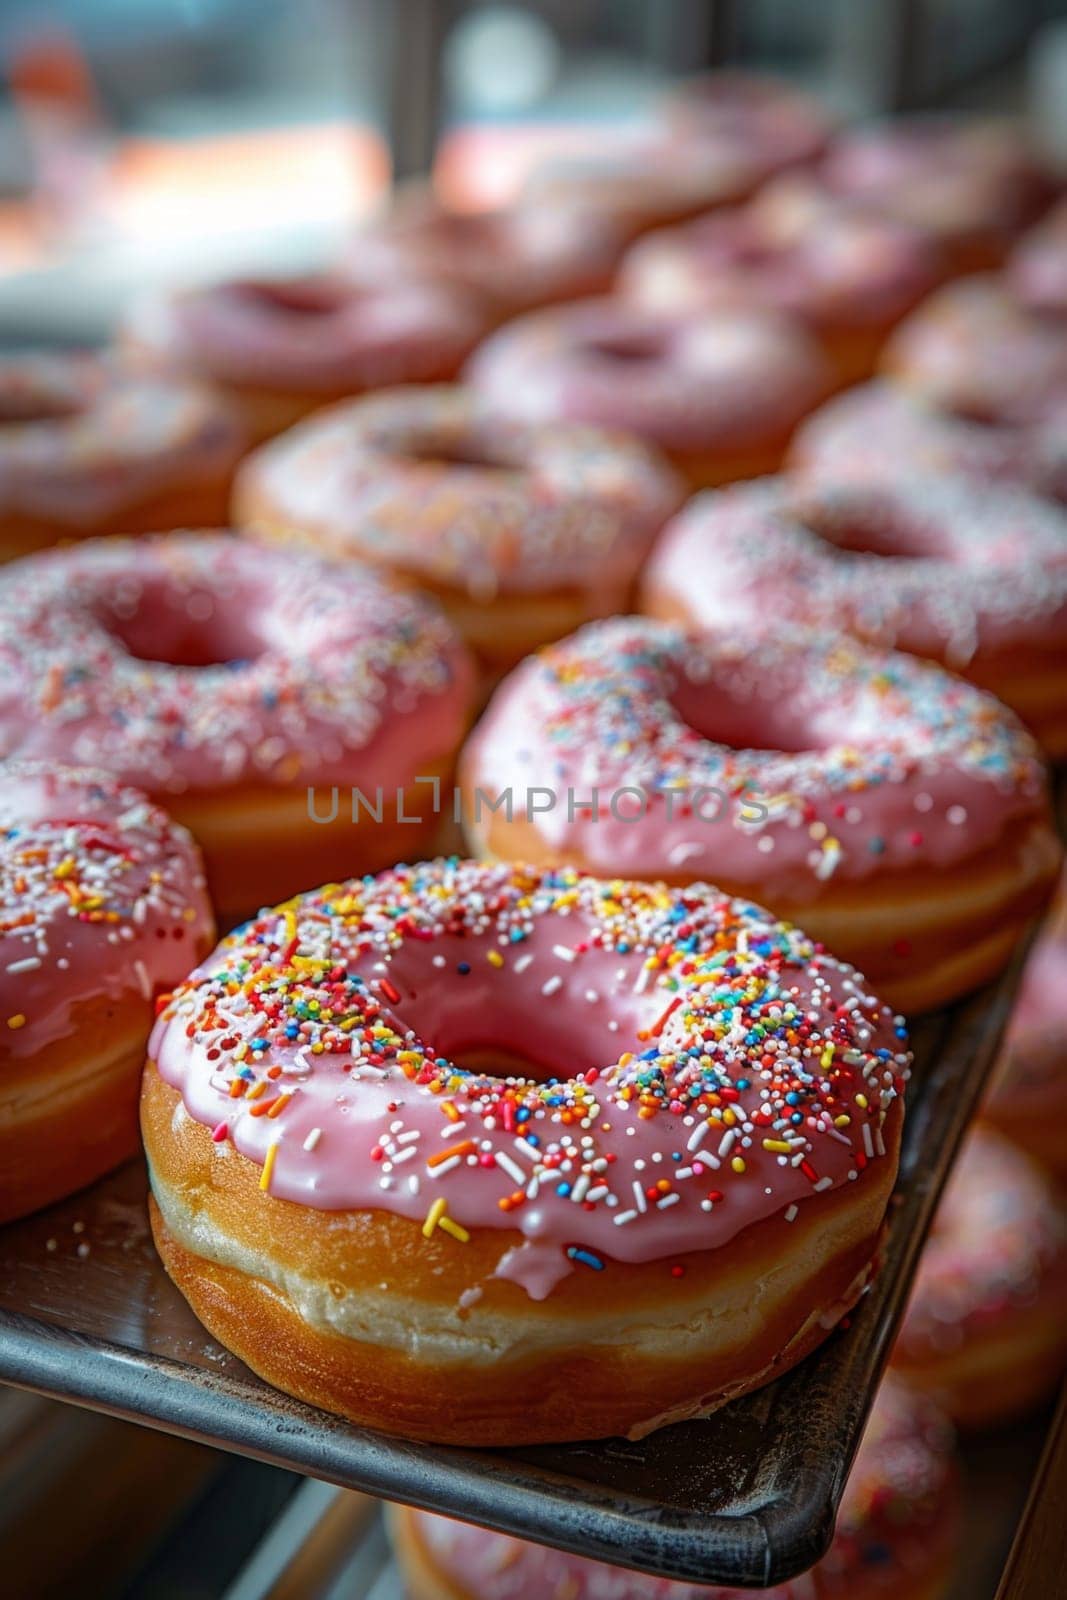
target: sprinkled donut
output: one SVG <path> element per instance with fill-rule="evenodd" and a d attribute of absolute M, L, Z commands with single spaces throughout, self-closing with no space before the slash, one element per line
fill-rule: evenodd
<path fill-rule="evenodd" d="M 250 438 L 256 442 L 287 429 L 312 410 L 344 397 L 395 384 L 451 380 L 491 324 L 487 313 L 474 297 L 444 283 L 383 280 L 360 288 L 336 275 L 277 281 L 229 281 L 141 301 L 128 316 L 121 336 L 127 348 L 145 363 L 209 380 L 225 393 L 244 418 Z"/>
<path fill-rule="evenodd" d="M 998 1068 L 984 1106 L 983 1115 L 1007 1137 L 1061 1179 L 1067 1179 L 1067 1142 L 1062 1134 L 1067 1114 L 1067 878 L 1062 878 L 1053 908 L 1029 957 L 1006 1034 Z"/>
<path fill-rule="evenodd" d="M 467 365 L 468 379 L 498 413 L 520 423 L 577 422 L 628 431 L 661 448 L 694 489 L 776 470 L 794 428 L 829 393 L 832 377 L 816 343 L 795 319 L 758 309 L 708 311 L 683 317 L 604 298 L 519 318 L 492 335 Z"/>
<path fill-rule="evenodd" d="M 198 853 L 189 835 L 139 793 L 97 773 L 40 763 L 0 762 L 0 1149 L 0 1222 L 28 1213 L 84 1186 L 137 1150 L 137 1092 L 154 1001 L 211 948 L 215 932 Z"/>
<path fill-rule="evenodd" d="M 999 266 L 1018 232 L 1034 220 L 1051 197 L 1051 184 L 1020 131 L 1008 121 L 937 114 L 912 116 L 850 129 L 838 135 L 818 169 L 818 178 L 833 194 L 933 231 L 942 244 L 954 270 L 963 274 Z"/>
<path fill-rule="evenodd" d="M 506 665 L 588 619 L 624 608 L 640 564 L 666 519 L 682 501 L 682 486 L 656 452 L 635 440 L 554 421 L 510 422 L 469 389 L 436 387 L 389 392 L 333 409 L 255 454 L 243 467 L 235 492 L 235 519 L 256 538 L 315 546 L 331 557 L 358 557 L 433 592 L 488 667 Z"/>
<path fill-rule="evenodd" d="M 516 205 L 489 212 L 466 213 L 448 209 L 424 189 L 404 195 L 382 216 L 355 236 L 345 267 L 355 282 L 373 284 L 428 276 L 454 285 L 486 302 L 498 321 L 549 304 L 607 291 L 625 241 L 620 231 L 607 217 L 585 215 L 570 209 Z"/>
<path fill-rule="evenodd" d="M 758 1591 L 764 1600 L 943 1600 L 959 1537 L 959 1490 L 951 1428 L 930 1401 L 889 1378 L 883 1383 L 845 1490 L 831 1549 L 812 1571 L 784 1585 Z M 389 1509 L 390 1536 L 410 1600 L 744 1600 L 753 1593 L 636 1574 L 410 1508 Z"/>
<path fill-rule="evenodd" d="M 988 1128 L 979 1127 L 971 1133 L 944 1195 L 924 1252 L 892 1360 L 899 1374 L 928 1391 L 964 1427 L 988 1426 L 1024 1413 L 1054 1389 L 1067 1364 L 1067 1236 L 1063 1203 L 1045 1174 L 1014 1146 Z"/>
<path fill-rule="evenodd" d="M 1037 226 L 1025 235 L 1014 249 L 1007 265 L 1006 278 L 1010 291 L 1022 306 L 1037 314 L 1058 318 L 1067 317 L 1067 198 L 1059 202 Z"/>
<path fill-rule="evenodd" d="M 905 656 L 777 624 L 761 629 L 725 624 L 703 634 L 631 617 L 593 625 L 522 665 L 500 688 L 460 759 L 468 841 L 485 855 L 532 861 L 562 860 L 601 874 L 712 882 L 765 903 L 862 969 L 879 993 L 906 1011 L 937 1005 L 988 977 L 1006 961 L 1025 923 L 1047 894 L 1059 860 L 1040 759 L 1018 721 L 988 696 L 935 668 Z"/>
<path fill-rule="evenodd" d="M 1053 411 L 1067 409 L 1067 319 L 1061 322 L 1028 311 L 1015 302 L 999 278 L 979 276 L 944 286 L 901 324 L 887 345 L 881 365 L 885 373 L 938 409 L 979 422 L 1038 424 Z"/>
<path fill-rule="evenodd" d="M 803 474 L 868 477 L 888 475 L 896 482 L 914 472 L 957 474 L 974 480 L 1018 482 L 1044 496 L 1067 502 L 1067 400 L 1052 406 L 1046 416 L 1030 424 L 985 424 L 938 408 L 896 384 L 870 381 L 832 399 L 798 428 L 786 463 Z"/>
<path fill-rule="evenodd" d="M 852 632 L 861 638 L 939 661 L 997 695 L 1021 716 L 1050 753 L 1067 753 L 1067 514 L 1017 487 L 974 486 L 959 478 L 911 474 L 891 481 L 888 476 L 824 477 L 798 482 L 770 479 L 697 500 L 667 528 L 644 576 L 647 611 L 707 626 L 774 618 Z"/>
<path fill-rule="evenodd" d="M 225 401 L 202 386 L 181 379 L 141 375 L 116 359 L 85 353 L 43 353 L 0 357 L 0 561 L 7 561 L 63 540 L 224 522 L 233 470 L 246 442 L 238 419 Z"/>
<path fill-rule="evenodd" d="M 646 1432 L 769 1381 L 824 1339 L 868 1281 L 897 1165 L 902 1091 L 910 1060 L 903 1026 L 854 973 L 760 909 L 705 884 L 683 889 L 450 859 L 409 867 L 307 894 L 239 929 L 170 999 L 153 1034 L 142 1096 L 142 1126 L 151 1166 L 155 1239 L 169 1272 L 209 1329 L 274 1385 L 361 1423 L 413 1437 L 489 1446 Z"/>
<path fill-rule="evenodd" d="M 622 291 L 646 306 L 675 313 L 752 304 L 796 315 L 820 342 L 842 385 L 870 375 L 887 334 L 942 278 L 941 260 L 929 237 L 915 228 L 843 205 L 822 205 L 811 215 L 804 215 L 779 192 L 764 191 L 746 207 L 715 213 L 677 229 L 658 231 L 636 242 L 621 265 Z"/>
<path fill-rule="evenodd" d="M 33 558 L 8 568 L 0 582 L 0 754 L 71 760 L 96 765 L 160 798 L 201 842 L 219 915 L 230 919 L 348 864 L 369 871 L 418 849 L 436 830 L 428 784 L 448 773 L 469 714 L 473 674 L 462 647 L 440 614 L 420 597 L 393 591 L 364 566 L 337 567 L 300 552 L 265 551 L 223 534 L 171 535 L 135 541 L 109 540 Z M 369 799 L 366 809 L 340 799 L 338 785 L 359 786 Z"/>

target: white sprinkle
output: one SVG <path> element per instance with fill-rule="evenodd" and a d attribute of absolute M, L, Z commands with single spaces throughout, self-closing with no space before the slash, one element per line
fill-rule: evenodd
<path fill-rule="evenodd" d="M 798 1206 L 794 1203 L 789 1206 L 785 1213 L 785 1220 L 790 1223 L 794 1221 L 798 1213 Z"/>
<path fill-rule="evenodd" d="M 676 1193 L 672 1193 L 665 1196 L 657 1202 L 657 1209 L 665 1209 L 677 1203 L 679 1203 L 682 1197 Z"/>
<path fill-rule="evenodd" d="M 833 1182 L 832 1176 L 826 1175 L 818 1180 L 818 1182 L 813 1186 L 815 1192 L 821 1192 L 831 1187 Z"/>
<path fill-rule="evenodd" d="M 462 1164 L 463 1157 L 459 1155 L 454 1155 L 435 1167 L 428 1169 L 427 1175 L 434 1179 L 439 1179 Z"/>
<path fill-rule="evenodd" d="M 152 994 L 152 987 L 151 980 L 143 960 L 137 959 L 133 964 L 135 973 L 142 993 L 146 999 L 150 999 Z"/>
<path fill-rule="evenodd" d="M 494 1154 L 496 1163 L 517 1186 L 524 1187 L 528 1175 L 506 1153 L 498 1151 Z"/>
<path fill-rule="evenodd" d="M 718 1154 L 720 1158 L 725 1158 L 729 1153 L 737 1137 L 737 1130 L 731 1127 L 723 1136 L 718 1147 Z"/>
<path fill-rule="evenodd" d="M 533 953 L 527 952 L 517 957 L 513 964 L 513 971 L 518 974 L 523 973 L 530 965 L 534 958 Z"/>
<path fill-rule="evenodd" d="M 6 969 L 8 973 L 17 974 L 36 969 L 42 965 L 41 959 L 36 956 L 30 956 L 9 964 Z"/>
<path fill-rule="evenodd" d="M 632 1221 L 638 1216 L 638 1211 L 631 1209 L 617 1214 L 613 1218 L 614 1225 L 624 1225 Z"/>
<path fill-rule="evenodd" d="M 702 1121 L 698 1125 L 687 1142 L 687 1151 L 692 1152 L 696 1151 L 704 1141 L 709 1131 L 709 1125 L 707 1121 Z"/>
<path fill-rule="evenodd" d="M 874 1146 L 869 1123 L 865 1122 L 862 1125 L 862 1133 L 864 1148 L 866 1154 L 868 1158 L 872 1158 L 874 1154 Z"/>
<path fill-rule="evenodd" d="M 651 979 L 653 971 L 652 967 L 643 963 L 636 980 L 632 987 L 632 992 L 636 994 L 642 994 L 647 987 Z"/>
<path fill-rule="evenodd" d="M 647 1212 L 647 1198 L 643 1188 L 639 1180 L 634 1180 L 632 1186 L 637 1209 L 641 1213 Z"/>
<path fill-rule="evenodd" d="M 541 993 L 546 996 L 551 996 L 560 990 L 563 985 L 563 979 L 558 975 L 554 975 L 545 982 L 541 987 Z"/>
<path fill-rule="evenodd" d="M 561 960 L 569 962 L 574 962 L 577 958 L 577 952 L 570 948 L 556 943 L 553 947 L 553 953 Z"/>
<path fill-rule="evenodd" d="M 571 1189 L 570 1198 L 572 1202 L 579 1203 L 585 1199 L 591 1180 L 587 1174 L 582 1174 L 576 1181 Z"/>
<path fill-rule="evenodd" d="M 466 1122 L 463 1118 L 453 1123 L 448 1123 L 441 1131 L 440 1137 L 447 1140 L 457 1136 L 465 1130 L 466 1126 Z"/>
<path fill-rule="evenodd" d="M 308 1152 L 312 1151 L 317 1147 L 322 1135 L 322 1131 L 321 1127 L 315 1127 L 309 1133 L 303 1143 L 303 1149 Z"/>

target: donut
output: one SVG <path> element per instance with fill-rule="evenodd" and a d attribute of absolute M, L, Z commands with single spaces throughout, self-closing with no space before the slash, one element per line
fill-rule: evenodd
<path fill-rule="evenodd" d="M 1009 259 L 1006 270 L 1007 285 L 1018 303 L 1031 312 L 1055 318 L 1067 317 L 1067 199 L 1062 199 L 1042 221 L 1019 241 Z"/>
<path fill-rule="evenodd" d="M 995 1425 L 1025 1413 L 1053 1391 L 1067 1364 L 1067 1235 L 1063 1203 L 1040 1168 L 995 1131 L 979 1126 L 970 1134 L 942 1200 L 922 1256 L 911 1299 L 892 1357 L 893 1366 L 905 1379 L 929 1392 L 959 1425 L 970 1428 Z"/>
<path fill-rule="evenodd" d="M 825 146 L 831 123 L 817 103 L 770 76 L 719 70 L 690 80 L 651 117 L 616 132 L 610 148 L 580 156 L 555 156 L 533 167 L 522 191 L 523 203 L 539 210 L 602 218 L 630 239 L 655 228 L 682 222 L 723 205 L 736 204 L 750 197 L 770 176 L 812 160 Z"/>
<path fill-rule="evenodd" d="M 564 422 L 622 429 L 660 447 L 694 489 L 776 470 L 796 425 L 829 394 L 832 377 L 815 341 L 794 319 L 752 307 L 678 316 L 611 299 L 586 301 L 517 319 L 491 336 L 467 363 L 468 380 L 497 414 L 522 423 Z"/>
<path fill-rule="evenodd" d="M 471 296 L 446 283 L 388 278 L 364 287 L 326 275 L 273 281 L 227 281 L 140 300 L 126 319 L 121 338 L 132 356 L 148 366 L 211 381 L 241 413 L 253 443 L 284 431 L 312 411 L 332 401 L 393 384 L 446 381 L 453 378 L 491 324 L 485 309 Z"/>
<path fill-rule="evenodd" d="M 810 1572 L 786 1584 L 758 1591 L 764 1600 L 942 1600 L 951 1576 L 960 1535 L 960 1494 L 951 1427 L 930 1401 L 889 1377 L 882 1384 L 841 1503 L 835 1536 L 827 1554 Z M 387 1526 L 409 1600 L 745 1600 L 752 1592 L 637 1574 L 408 1507 L 389 1507 Z"/>
<path fill-rule="evenodd" d="M 588 618 L 624 609 L 637 571 L 655 536 L 682 499 L 682 486 L 656 452 L 631 439 L 561 422 L 511 422 L 473 391 L 442 386 L 383 393 L 330 410 L 254 454 L 244 465 L 235 490 L 235 521 L 258 540 L 315 547 L 331 557 L 360 557 L 403 581 L 432 591 L 488 670 L 509 665 L 547 640 L 563 635 Z"/>
<path fill-rule="evenodd" d="M 1040 759 L 1017 720 L 987 695 L 928 664 L 842 638 L 775 623 L 759 628 L 723 622 L 703 633 L 640 617 L 591 625 L 519 667 L 501 686 L 460 757 L 467 843 L 484 856 L 531 861 L 563 860 L 588 871 L 686 883 L 707 879 L 735 894 L 751 895 L 861 969 L 880 994 L 906 1012 L 942 1004 L 998 971 L 1051 888 L 1059 857 Z"/>
<path fill-rule="evenodd" d="M 6 570 L 0 583 L 0 754 L 89 763 L 149 792 L 194 833 L 204 852 L 215 908 L 228 920 L 331 874 L 340 863 L 367 872 L 425 845 L 437 830 L 429 786 L 448 774 L 466 725 L 472 690 L 471 665 L 443 616 L 417 596 L 396 592 L 363 566 L 338 567 L 299 551 L 267 551 L 223 534 L 175 534 L 137 540 L 109 540 L 33 557 Z"/>
<path fill-rule="evenodd" d="M 153 1032 L 142 1092 L 142 1126 L 151 1172 L 154 1238 L 168 1272 L 209 1330 L 272 1385 L 388 1434 L 463 1444 L 510 1445 L 648 1432 L 766 1383 L 823 1341 L 869 1280 L 896 1171 L 908 1052 L 904 1027 L 853 972 L 767 913 L 703 883 L 684 890 L 519 866 L 485 866 L 451 857 L 304 894 L 238 930 L 172 995 Z"/>
<path fill-rule="evenodd" d="M 245 443 L 239 421 L 223 399 L 189 380 L 141 375 L 111 356 L 59 352 L 0 356 L 0 561 L 11 560 L 58 542 L 114 533 L 129 533 L 224 521 L 233 471 Z"/>
<path fill-rule="evenodd" d="M 819 102 L 784 79 L 771 75 L 733 69 L 719 69 L 687 78 L 670 97 L 664 114 L 680 131 L 717 141 L 744 154 L 751 161 L 757 161 L 763 177 L 812 163 L 824 151 L 833 129 L 832 119 Z"/>
<path fill-rule="evenodd" d="M 940 114 L 906 116 L 849 129 L 837 135 L 818 169 L 818 180 L 835 195 L 931 231 L 940 241 L 953 270 L 964 274 L 999 266 L 1018 233 L 1037 218 L 1052 196 L 1052 184 L 1019 129 L 1008 120 Z"/>
<path fill-rule="evenodd" d="M 190 836 L 136 790 L 119 785 L 100 773 L 35 762 L 0 762 L 0 1156 L 0 1223 L 24 1215 L 75 1191 L 135 1153 L 138 1147 L 137 1097 L 155 995 L 171 988 L 213 945 L 214 927 L 199 855 Z"/>
<path fill-rule="evenodd" d="M 1061 1132 L 1067 1112 L 1067 876 L 1061 880 L 1054 906 L 1027 961 L 996 1072 L 982 1113 L 998 1130 L 1062 1180 L 1067 1179 L 1067 1151 Z"/>
<path fill-rule="evenodd" d="M 870 376 L 886 336 L 938 283 L 942 276 L 940 257 L 928 235 L 908 225 L 842 205 L 823 205 L 810 217 L 788 202 L 788 191 L 771 186 L 745 207 L 719 211 L 676 229 L 662 229 L 636 241 L 622 263 L 619 286 L 625 295 L 650 308 L 678 314 L 747 305 L 768 307 L 797 317 L 819 342 L 842 385 Z"/>
<path fill-rule="evenodd" d="M 799 426 L 786 462 L 803 475 L 856 476 L 866 480 L 874 475 L 889 476 L 894 483 L 916 472 L 957 474 L 972 480 L 1018 482 L 1042 495 L 1067 503 L 1067 400 L 1055 403 L 1044 418 L 1032 423 L 981 423 L 937 408 L 913 392 L 885 381 L 868 382 L 833 398 Z"/>
<path fill-rule="evenodd" d="M 712 627 L 767 618 L 839 630 L 940 662 L 993 693 L 1019 714 L 1051 755 L 1067 754 L 1067 514 L 1016 486 L 973 485 L 958 477 L 912 474 L 897 479 L 819 476 L 802 482 L 769 479 L 698 499 L 668 526 L 644 574 L 644 608 L 654 614 Z"/>
<path fill-rule="evenodd" d="M 397 200 L 383 216 L 360 230 L 346 256 L 345 269 L 356 283 L 389 284 L 430 275 L 482 300 L 498 321 L 544 306 L 607 291 L 626 240 L 608 216 L 584 215 L 573 209 L 513 205 L 488 211 L 466 212 L 450 209 L 425 189 L 414 189 Z"/>
<path fill-rule="evenodd" d="M 943 286 L 901 324 L 887 344 L 881 364 L 884 373 L 940 410 L 980 423 L 1038 424 L 1056 407 L 1067 408 L 1067 318 L 1060 323 L 1026 310 L 1015 302 L 998 277 L 980 276 Z"/>

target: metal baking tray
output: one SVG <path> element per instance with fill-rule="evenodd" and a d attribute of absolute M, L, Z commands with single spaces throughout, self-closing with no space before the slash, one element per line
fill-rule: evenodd
<path fill-rule="evenodd" d="M 1021 950 L 1012 969 L 995 985 L 947 1011 L 920 1020 L 912 1029 L 916 1066 L 905 1124 L 901 1171 L 882 1271 L 849 1322 L 794 1371 L 704 1420 L 671 1426 L 635 1444 L 618 1439 L 494 1452 L 420 1445 L 375 1434 L 291 1400 L 260 1381 L 207 1335 L 163 1272 L 147 1231 L 144 1166 L 135 1162 L 66 1202 L 0 1231 L 0 1380 L 275 1463 L 328 1481 L 444 1512 L 625 1566 L 690 1580 L 759 1587 L 786 1580 L 817 1561 L 829 1541 L 839 1498 L 904 1302 L 924 1234 L 999 1040 L 1022 962 Z"/>

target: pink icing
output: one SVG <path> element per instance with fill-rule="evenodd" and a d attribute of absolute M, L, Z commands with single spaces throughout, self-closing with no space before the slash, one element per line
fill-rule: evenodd
<path fill-rule="evenodd" d="M 811 161 L 823 150 L 831 129 L 831 119 L 823 107 L 785 81 L 771 76 L 735 70 L 718 70 L 687 80 L 668 109 L 681 131 L 697 131 L 705 139 L 718 142 L 758 162 L 765 175 Z"/>
<path fill-rule="evenodd" d="M 955 1349 L 970 1336 L 980 1336 L 990 1323 L 1008 1323 L 1042 1296 L 1052 1295 L 1067 1310 L 1067 1227 L 1063 1210 L 1050 1179 L 1020 1151 L 987 1127 L 979 1126 L 971 1133 L 947 1187 L 925 1247 L 897 1345 L 906 1360 L 921 1359 L 924 1353 Z"/>
<path fill-rule="evenodd" d="M 190 493 L 218 481 L 234 467 L 244 442 L 240 424 L 222 399 L 200 386 L 177 378 L 141 375 L 115 358 L 86 354 L 48 354 L 9 356 L 0 361 L 0 518 L 24 515 L 55 519 L 75 532 L 136 505 L 148 496 L 166 492 Z"/>
<path fill-rule="evenodd" d="M 553 592 L 568 586 L 610 595 L 617 604 L 660 527 L 681 501 L 681 486 L 663 460 L 637 441 L 555 422 L 508 422 L 471 390 L 443 386 L 380 393 L 318 415 L 257 452 L 243 468 L 236 495 L 237 514 L 254 529 L 259 516 L 315 538 L 335 555 L 355 555 L 462 590 L 488 602 L 498 593 Z"/>
<path fill-rule="evenodd" d="M 788 1223 L 814 1193 L 861 1179 L 869 1163 L 895 1159 L 896 1118 L 882 1131 L 909 1065 L 902 1027 L 851 971 L 757 908 L 729 900 L 705 884 L 683 891 L 512 867 L 440 860 L 321 890 L 238 931 L 179 989 L 157 1025 L 149 1051 L 191 1115 L 261 1165 L 272 1147 L 269 1193 L 320 1209 L 387 1209 L 431 1227 L 435 1201 L 462 1227 L 519 1231 L 526 1243 L 503 1251 L 498 1271 L 542 1299 L 565 1273 L 728 1245 L 751 1222 L 781 1214 Z M 537 1076 L 493 1076 L 460 1064 L 470 1051 L 524 1058 Z M 271 1117 L 255 1112 L 265 1093 Z"/>
<path fill-rule="evenodd" d="M 961 670 L 995 652 L 1016 649 L 1037 653 L 1060 649 L 1067 629 L 1067 514 L 1015 487 L 974 487 L 958 478 L 913 475 L 904 481 L 859 473 L 815 474 L 801 482 L 767 479 L 700 496 L 666 529 L 646 572 L 649 593 L 677 601 L 695 623 L 716 627 L 771 618 L 848 631 L 914 653 L 936 657 Z"/>
<path fill-rule="evenodd" d="M 882 1384 L 842 1500 L 832 1549 L 812 1572 L 775 1589 L 758 1591 L 767 1600 L 829 1600 L 830 1596 L 856 1596 L 873 1577 L 879 1594 L 893 1593 L 903 1599 L 912 1592 L 908 1578 L 920 1579 L 935 1550 L 951 1541 L 955 1518 L 955 1472 L 951 1429 L 933 1406 L 894 1379 Z M 473 1600 L 743 1600 L 751 1593 L 636 1574 L 431 1514 L 408 1512 L 433 1564 Z M 393 1525 L 394 1541 L 403 1531 L 403 1522 Z"/>
<path fill-rule="evenodd" d="M 834 398 L 801 425 L 791 445 L 791 463 L 804 473 L 834 477 L 888 475 L 895 480 L 912 472 L 957 474 L 982 481 L 1018 481 L 1044 495 L 1067 501 L 1067 399 L 1056 404 L 1042 420 L 1027 425 L 982 423 L 939 409 L 898 385 L 871 381 Z"/>
<path fill-rule="evenodd" d="M 624 429 L 670 449 L 696 451 L 747 447 L 788 431 L 826 395 L 829 382 L 822 356 L 810 336 L 791 318 L 752 309 L 679 317 L 614 300 L 596 300 L 516 319 L 486 341 L 468 364 L 469 380 L 501 414 L 528 423 L 559 419 Z"/>
<path fill-rule="evenodd" d="M 578 853 L 595 871 L 741 882 L 756 892 L 815 900 L 839 880 L 873 882 L 907 868 L 955 866 L 1000 839 L 1011 822 L 1035 814 L 1045 802 L 1044 772 L 1031 742 L 1014 717 L 983 692 L 909 657 L 794 629 L 738 626 L 726 620 L 743 607 L 727 595 L 713 631 L 703 634 L 637 618 L 595 623 L 523 664 L 501 685 L 463 755 L 464 778 L 492 800 L 511 789 L 518 814 L 531 786 L 549 786 L 558 803 L 533 800 L 535 826 L 553 850 Z M 701 570 L 691 551 L 679 562 L 689 574 L 692 595 Z M 589 805 L 595 792 L 599 808 L 594 822 Z M 467 812 L 479 834 L 473 799 Z"/>
<path fill-rule="evenodd" d="M 171 987 L 211 940 L 214 926 L 199 854 L 190 836 L 136 790 L 118 785 L 104 774 L 34 762 L 0 762 L 0 1060 L 33 1056 L 70 1032 L 72 1011 L 81 1003 L 104 995 L 116 1003 L 134 997 L 143 1005 L 145 1034 L 150 1030 L 153 996 Z"/>
<path fill-rule="evenodd" d="M 473 668 L 449 626 L 429 601 L 390 589 L 370 571 L 353 564 L 340 568 L 301 552 L 264 551 L 223 534 L 175 534 L 133 541 L 109 540 L 35 557 L 6 568 L 0 586 L 0 753 L 90 762 L 156 794 L 251 784 L 293 787 L 318 782 L 395 785 L 451 753 L 466 727 Z"/>
<path fill-rule="evenodd" d="M 932 296 L 898 328 L 885 349 L 884 368 L 939 408 L 980 421 L 1039 424 L 1055 406 L 1067 404 L 1067 321 L 1059 323 L 1025 310 L 1014 301 L 1000 278 L 971 277 L 945 286 Z"/>
<path fill-rule="evenodd" d="M 224 381 L 327 394 L 435 379 L 456 370 L 486 330 L 487 318 L 472 298 L 443 283 L 395 281 L 359 288 L 337 276 L 273 281 L 230 281 L 140 303 L 127 319 L 124 336 L 138 348 L 165 360 L 172 370 L 184 370 Z"/>
<path fill-rule="evenodd" d="M 678 312 L 684 308 L 750 304 L 766 306 L 796 315 L 817 332 L 826 328 L 879 326 L 909 310 L 940 279 L 939 256 L 927 237 L 917 229 L 842 206 L 823 206 L 813 218 L 798 218 L 794 209 L 761 195 L 745 208 L 711 214 L 678 229 L 660 231 L 636 242 L 623 264 L 622 287 L 644 304 Z"/>
<path fill-rule="evenodd" d="M 466 213 L 450 211 L 427 193 L 419 192 L 402 197 L 381 219 L 369 225 L 353 241 L 345 269 L 358 284 L 396 283 L 397 278 L 440 279 L 487 298 L 494 308 L 513 314 L 549 303 L 607 291 L 624 239 L 607 217 L 584 215 L 574 210 L 517 206 L 490 212 Z"/>
<path fill-rule="evenodd" d="M 1007 122 L 940 115 L 920 115 L 849 129 L 837 136 L 819 170 L 820 178 L 834 194 L 863 203 L 907 221 L 918 222 L 945 236 L 993 231 L 1008 234 L 1030 220 L 1047 196 L 1048 184 L 1019 130 Z"/>

